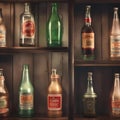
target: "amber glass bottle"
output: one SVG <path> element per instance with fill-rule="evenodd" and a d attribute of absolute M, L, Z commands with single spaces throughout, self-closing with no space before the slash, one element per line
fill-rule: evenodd
<path fill-rule="evenodd" d="M 95 117 L 96 115 L 96 99 L 97 95 L 94 91 L 92 79 L 92 72 L 88 72 L 88 82 L 87 89 L 83 97 L 83 101 L 84 111 L 84 116 L 89 117 Z"/>
<path fill-rule="evenodd" d="M 56 69 L 52 69 L 51 80 L 51 81 L 48 87 L 48 93 L 47 100 L 48 112 L 48 116 L 51 117 L 61 117 L 62 115 L 62 89 L 61 85 L 59 81 L 60 77 L 57 73 L 56 75 Z"/>
<path fill-rule="evenodd" d="M 85 19 L 85 23 L 83 27 L 82 26 L 81 35 L 81 40 L 82 54 L 82 59 L 85 60 L 94 60 L 95 58 L 95 39 L 94 30 L 91 24 L 91 15 L 90 14 L 91 6 L 89 5 L 86 6 Z"/>
<path fill-rule="evenodd" d="M 0 69 L 0 117 L 7 117 L 9 114 L 10 109 L 9 106 L 10 108 L 9 103 L 9 94 L 7 88 L 5 84 L 5 80 L 4 82 L 5 79 L 3 73 L 3 69 Z"/>

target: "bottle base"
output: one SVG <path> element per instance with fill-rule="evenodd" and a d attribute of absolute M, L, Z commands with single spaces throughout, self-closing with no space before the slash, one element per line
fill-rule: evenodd
<path fill-rule="evenodd" d="M 61 117 L 62 115 L 62 111 L 58 111 L 52 110 L 50 111 L 48 111 L 48 117 Z"/>
<path fill-rule="evenodd" d="M 93 55 L 82 55 L 82 59 L 88 61 L 95 60 L 95 56 Z"/>

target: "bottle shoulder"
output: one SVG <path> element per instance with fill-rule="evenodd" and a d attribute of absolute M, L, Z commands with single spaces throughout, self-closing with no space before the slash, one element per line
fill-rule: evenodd
<path fill-rule="evenodd" d="M 92 25 L 84 25 L 82 28 L 81 33 L 94 33 L 94 27 L 93 29 Z"/>

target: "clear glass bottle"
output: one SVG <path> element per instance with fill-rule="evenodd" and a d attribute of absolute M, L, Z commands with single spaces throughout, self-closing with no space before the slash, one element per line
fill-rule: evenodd
<path fill-rule="evenodd" d="M 120 58 L 120 27 L 118 13 L 118 8 L 116 7 L 114 7 L 114 13 L 112 27 L 110 35 L 110 57 L 111 59 L 115 59 Z"/>
<path fill-rule="evenodd" d="M 62 21 L 59 16 L 58 10 L 58 6 L 57 3 L 52 3 L 52 12 L 47 22 L 46 28 L 46 32 L 47 42 L 48 47 L 61 47 L 62 46 L 62 42 L 63 30 L 63 25 Z"/>
<path fill-rule="evenodd" d="M 85 18 L 84 25 L 81 30 L 81 43 L 82 51 L 81 49 L 82 55 L 82 59 L 85 60 L 94 60 L 95 58 L 95 35 L 94 30 L 91 24 L 91 17 L 90 13 L 91 11 L 91 6 L 89 5 L 86 6 Z"/>
<path fill-rule="evenodd" d="M 29 3 L 25 3 L 24 6 L 24 13 L 21 14 L 20 19 L 20 46 L 35 46 L 35 22 L 33 14 L 31 12 L 30 8 L 30 4 Z"/>
<path fill-rule="evenodd" d="M 2 8 L 0 8 L 0 47 L 6 47 L 6 27 L 3 19 Z"/>
<path fill-rule="evenodd" d="M 32 117 L 34 112 L 34 89 L 32 84 L 30 80 L 29 70 L 29 66 L 28 64 L 24 64 L 23 66 L 23 70 L 21 82 L 19 88 L 19 116 L 22 117 Z"/>
<path fill-rule="evenodd" d="M 62 115 L 62 89 L 61 85 L 59 81 L 60 77 L 57 73 L 56 75 L 56 69 L 52 69 L 51 80 L 51 81 L 48 87 L 48 93 L 47 100 L 48 112 L 48 116 L 51 117 L 61 117 Z"/>
<path fill-rule="evenodd" d="M 9 106 L 10 108 L 9 103 L 9 95 L 8 90 L 5 84 L 5 78 L 3 74 L 3 69 L 0 69 L 0 118 L 3 117 L 7 117 L 9 114 L 10 110 Z"/>
<path fill-rule="evenodd" d="M 89 117 L 95 117 L 96 115 L 96 101 L 97 95 L 94 91 L 92 79 L 92 72 L 88 72 L 88 82 L 87 89 L 83 97 L 83 104 L 84 112 L 84 116 Z"/>
<path fill-rule="evenodd" d="M 114 87 L 112 95 L 112 105 L 111 103 L 112 107 L 112 116 L 115 117 L 120 117 L 120 88 L 119 77 L 119 73 L 115 73 L 114 83 Z"/>

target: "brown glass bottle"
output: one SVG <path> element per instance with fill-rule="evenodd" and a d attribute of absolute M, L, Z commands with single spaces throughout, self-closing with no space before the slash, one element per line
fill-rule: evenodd
<path fill-rule="evenodd" d="M 0 69 L 0 117 L 7 117 L 9 114 L 9 96 L 8 91 L 5 85 L 4 81 L 5 79 L 3 73 L 3 69 Z"/>
<path fill-rule="evenodd" d="M 91 17 L 90 13 L 91 7 L 92 6 L 88 5 L 86 7 L 85 19 L 85 23 L 83 27 L 82 26 L 81 35 L 81 40 L 82 54 L 82 59 L 85 60 L 94 60 L 95 56 L 95 41 L 94 32 L 93 28 L 91 24 Z"/>
<path fill-rule="evenodd" d="M 62 88 L 59 82 L 60 77 L 57 73 L 56 75 L 56 69 L 52 69 L 51 80 L 50 85 L 48 87 L 48 93 L 47 100 L 48 112 L 48 116 L 51 117 L 61 117 L 62 115 Z"/>

